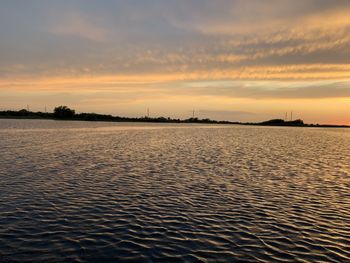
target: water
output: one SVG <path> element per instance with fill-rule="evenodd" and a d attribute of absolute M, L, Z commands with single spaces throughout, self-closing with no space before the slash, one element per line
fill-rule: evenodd
<path fill-rule="evenodd" d="M 86 262 L 106 261 L 177 262 L 181 261 L 230 262 L 234 261 L 269 262 L 273 261 L 294 262 L 350 262 L 350 130 L 341 129 L 229 126 L 213 126 L 166 124 L 64 122 L 28 120 L 0 120 L 0 261 L 31 261 L 52 262 L 69 261 Z"/>

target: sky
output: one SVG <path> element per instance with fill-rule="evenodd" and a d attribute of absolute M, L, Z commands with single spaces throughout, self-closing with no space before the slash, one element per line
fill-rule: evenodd
<path fill-rule="evenodd" d="M 309 123 L 350 124 L 350 0 L 344 0 L 175 0 L 0 0 L 0 110 L 11 109 L 16 110 L 28 107 L 34 111 L 52 110 L 55 106 L 66 105 L 80 112 L 94 112 L 125 116 L 145 116 L 149 107 L 151 116 L 161 116 L 179 118 L 190 118 L 194 109 L 196 117 L 236 121 L 260 121 L 283 117 L 293 111 L 293 118 L 300 118 Z"/>

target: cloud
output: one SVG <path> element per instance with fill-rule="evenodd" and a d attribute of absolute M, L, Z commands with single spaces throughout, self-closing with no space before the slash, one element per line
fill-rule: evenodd
<path fill-rule="evenodd" d="M 348 58 L 350 54 L 350 1 L 309 0 L 296 2 L 287 0 L 245 1 L 239 0 L 231 1 L 225 0 L 211 1 L 207 0 L 171 1 L 152 0 L 147 2 L 133 1 L 87 1 L 77 0 L 41 5 L 31 9 L 32 13 L 18 20 L 32 21 L 36 17 L 47 15 L 40 26 L 36 23 L 22 24 L 11 23 L 12 34 L 6 25 L 11 15 L 4 16 L 0 29 L 6 44 L 0 44 L 0 77 L 5 78 L 20 78 L 24 77 L 41 78 L 78 78 L 88 76 L 109 76 L 140 75 L 140 80 L 148 76 L 163 76 L 173 75 L 172 80 L 195 79 L 281 79 L 289 80 L 294 79 L 347 79 L 350 75 Z M 16 31 L 19 36 L 15 40 Z"/>
<path fill-rule="evenodd" d="M 272 81 L 246 81 L 202 82 L 195 82 L 187 84 L 190 88 L 192 95 L 198 94 L 210 96 L 219 96 L 235 98 L 252 99 L 260 100 L 269 99 L 277 100 L 286 99 L 288 100 L 293 99 L 323 99 L 346 98 L 350 98 L 350 80 L 345 81 L 299 81 L 295 82 L 291 81 L 290 82 Z"/>
<path fill-rule="evenodd" d="M 64 14 L 59 20 L 54 22 L 47 30 L 51 33 L 60 36 L 64 36 L 77 37 L 93 41 L 105 41 L 109 32 L 105 28 L 100 26 L 89 17 L 78 12 L 69 12 L 68 14 Z"/>
<path fill-rule="evenodd" d="M 131 76 L 104 76 L 79 78 L 53 79 L 44 78 L 40 80 L 36 79 L 24 79 L 15 81 L 3 80 L 0 83 L 0 91 L 5 91 L 9 89 L 19 92 L 67 92 L 71 94 L 88 94 L 99 97 L 103 94 L 113 94 L 121 98 L 132 98 L 140 97 L 150 98 L 155 96 L 159 97 L 168 98 L 175 96 L 190 97 L 201 97 L 205 98 L 216 97 L 236 99 L 249 99 L 258 100 L 271 99 L 275 100 L 286 99 L 296 99 L 294 100 L 306 99 L 350 98 L 350 78 L 342 80 L 335 79 L 311 80 L 307 78 L 304 80 L 293 80 L 277 79 L 273 80 L 231 79 L 222 80 L 222 76 L 218 77 L 216 80 L 212 77 L 198 79 L 198 76 L 193 76 L 192 80 L 181 75 L 168 74 L 170 75 L 146 75 L 143 79 L 139 75 Z M 284 74 L 282 69 L 279 74 Z"/>

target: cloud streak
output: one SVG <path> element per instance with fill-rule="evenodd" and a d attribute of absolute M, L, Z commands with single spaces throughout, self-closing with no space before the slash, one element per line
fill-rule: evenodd
<path fill-rule="evenodd" d="M 199 80 L 195 77 L 191 80 L 178 78 L 173 79 L 174 75 L 169 75 L 162 79 L 160 76 L 153 76 L 140 80 L 138 76 L 121 77 L 109 76 L 93 78 L 80 78 L 28 80 L 23 80 L 15 82 L 0 81 L 0 91 L 6 91 L 10 87 L 13 91 L 20 92 L 42 91 L 45 92 L 68 92 L 72 94 L 92 94 L 98 97 L 105 93 L 112 94 L 119 96 L 127 96 L 131 100 L 136 97 L 144 96 L 149 98 L 156 94 L 160 97 L 182 96 L 189 97 L 222 97 L 236 99 L 251 99 L 258 100 L 271 99 L 275 100 L 292 99 L 311 99 L 350 98 L 350 79 L 346 80 L 313 80 L 295 81 L 291 80 L 287 81 L 283 80 L 229 80 L 230 79 L 222 80 L 214 80 L 211 78 Z"/>

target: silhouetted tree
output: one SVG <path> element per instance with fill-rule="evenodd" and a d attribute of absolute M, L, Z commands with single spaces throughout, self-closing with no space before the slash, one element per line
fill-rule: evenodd
<path fill-rule="evenodd" d="M 18 111 L 18 114 L 21 116 L 28 116 L 29 115 L 29 111 L 25 109 L 22 109 Z"/>
<path fill-rule="evenodd" d="M 62 119 L 67 118 L 71 118 L 75 115 L 75 111 L 71 109 L 66 106 L 59 106 L 54 109 L 54 117 L 57 118 Z"/>

